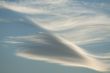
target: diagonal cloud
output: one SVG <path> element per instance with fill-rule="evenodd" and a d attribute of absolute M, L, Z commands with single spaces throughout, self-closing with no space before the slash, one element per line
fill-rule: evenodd
<path fill-rule="evenodd" d="M 11 41 L 7 41 L 8 43 L 17 44 L 19 48 L 22 48 L 15 54 L 18 56 L 19 56 L 34 60 L 41 60 L 54 63 L 58 63 L 63 65 L 70 66 L 84 67 L 89 68 L 100 71 L 108 71 L 109 69 L 109 64 L 105 61 L 109 61 L 109 57 L 104 57 L 91 54 L 88 52 L 87 52 L 85 48 L 81 48 L 77 45 L 83 45 L 88 46 L 88 44 L 96 43 L 97 42 L 99 43 L 103 41 L 106 42 L 110 37 L 109 30 L 110 32 L 110 18 L 109 14 L 105 14 L 105 12 L 103 12 L 105 6 L 109 6 L 105 4 L 104 2 L 102 6 L 101 3 L 90 3 L 85 1 L 75 0 L 69 0 L 71 1 L 63 0 L 36 0 L 28 1 L 24 0 L 24 4 L 22 1 L 23 0 L 18 0 L 18 2 L 13 2 L 11 3 L 3 1 L 5 3 L 0 3 L 0 6 L 14 11 L 20 13 L 34 25 L 44 30 L 46 32 L 32 36 L 26 36 L 16 37 L 10 38 L 13 40 Z M 101 5 L 102 9 L 94 6 Z M 76 43 L 75 45 L 73 42 L 73 41 Z M 18 43 L 18 42 L 22 42 L 23 43 Z M 89 5 L 92 4 L 94 5 Z"/>

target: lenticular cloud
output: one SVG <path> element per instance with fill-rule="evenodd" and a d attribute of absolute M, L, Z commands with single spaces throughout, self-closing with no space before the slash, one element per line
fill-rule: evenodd
<path fill-rule="evenodd" d="M 109 14 L 105 14 L 107 13 L 102 10 L 106 10 L 105 7 L 108 8 L 106 7 L 110 6 L 105 3 L 104 2 L 102 6 L 100 2 L 98 3 L 94 3 L 94 1 L 91 3 L 85 1 L 75 0 L 68 0 L 70 1 L 64 0 L 35 0 L 29 1 L 23 0 L 18 0 L 18 2 L 10 2 L 2 1 L 0 4 L 1 7 L 6 9 L 11 10 L 20 14 L 26 19 L 25 22 L 29 22 L 33 25 L 43 30 L 44 31 L 36 34 L 37 35 L 32 35 L 32 34 L 24 36 L 10 37 L 6 42 L 14 44 L 16 44 L 16 48 L 17 47 L 21 48 L 17 50 L 16 55 L 22 57 L 33 60 L 37 60 L 44 61 L 51 63 L 57 63 L 66 66 L 83 67 L 93 69 L 99 71 L 109 71 L 110 68 L 109 63 L 110 62 L 109 59 L 110 59 L 109 52 L 107 52 L 103 53 L 108 55 L 98 55 L 91 52 L 93 50 L 88 49 L 90 50 L 80 47 L 81 46 L 87 46 L 94 47 L 90 45 L 95 45 L 96 47 L 94 48 L 98 48 L 100 49 L 102 47 L 98 47 L 96 46 L 100 44 L 104 45 L 106 43 L 110 43 L 109 41 L 110 35 L 109 33 L 110 29 L 110 19 Z M 98 6 L 101 6 L 101 8 L 96 7 Z"/>

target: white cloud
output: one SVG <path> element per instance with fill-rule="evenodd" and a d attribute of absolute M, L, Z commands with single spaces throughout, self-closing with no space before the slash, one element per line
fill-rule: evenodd
<path fill-rule="evenodd" d="M 1 6 L 14 11 L 22 13 L 31 14 L 43 13 L 46 12 L 42 9 L 38 8 L 34 8 L 23 6 L 18 5 L 14 4 L 4 4 L 6 3 L 2 4 Z"/>

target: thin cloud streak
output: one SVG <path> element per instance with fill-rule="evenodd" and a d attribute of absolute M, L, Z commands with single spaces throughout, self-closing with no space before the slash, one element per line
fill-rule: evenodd
<path fill-rule="evenodd" d="M 29 14 L 42 13 L 44 13 L 44 10 L 40 9 L 36 9 L 29 7 L 24 7 L 26 6 L 22 7 L 24 6 L 20 6 L 13 4 L 6 4 L 8 5 L 5 4 L 1 6 L 3 7 L 17 12 Z"/>

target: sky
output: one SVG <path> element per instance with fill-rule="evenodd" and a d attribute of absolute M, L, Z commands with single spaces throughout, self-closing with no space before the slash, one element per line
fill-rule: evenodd
<path fill-rule="evenodd" d="M 76 73 L 83 73 L 81 72 L 88 73 L 109 73 L 110 63 L 110 31 L 110 1 L 108 0 L 29 0 L 31 1 L 23 0 L 1 0 L 0 3 L 0 57 L 0 73 L 31 73 L 67 73 L 67 72 L 71 73 L 75 72 Z"/>

